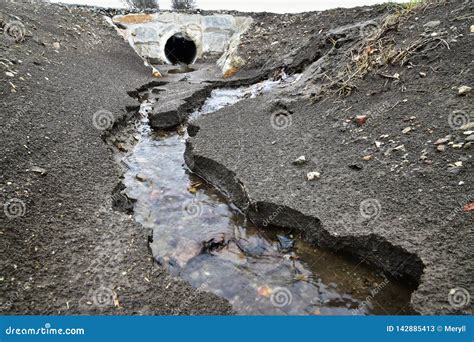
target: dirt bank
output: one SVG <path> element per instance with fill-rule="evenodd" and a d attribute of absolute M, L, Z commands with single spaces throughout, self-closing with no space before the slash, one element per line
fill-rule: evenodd
<path fill-rule="evenodd" d="M 473 294 L 473 201 L 472 126 L 473 94 L 468 87 L 473 87 L 472 68 L 473 34 L 470 19 L 474 10 L 470 2 L 455 1 L 414 7 L 382 6 L 309 15 L 284 16 L 283 24 L 270 16 L 263 18 L 246 33 L 239 53 L 247 63 L 243 70 L 258 70 L 271 74 L 276 70 L 301 70 L 302 65 L 307 66 L 299 83 L 291 89 L 244 101 L 198 120 L 186 154 L 188 164 L 193 170 L 221 188 L 257 223 L 268 221 L 275 225 L 298 228 L 311 240 L 325 247 L 348 252 L 395 275 L 420 284 L 412 297 L 412 308 L 423 314 L 473 313 L 468 294 Z M 339 16 L 333 20 L 337 13 L 352 13 Z"/>
<path fill-rule="evenodd" d="M 2 34 L 0 39 L 1 69 L 0 79 L 2 148 L 0 182 L 2 204 L 9 203 L 9 220 L 2 209 L 0 217 L 0 309 L 3 314 L 75 314 L 96 313 L 119 314 L 222 314 L 230 312 L 230 307 L 225 301 L 206 293 L 198 292 L 179 279 L 172 278 L 155 265 L 147 248 L 147 234 L 131 217 L 112 211 L 112 192 L 120 181 L 121 170 L 113 159 L 113 154 L 101 138 L 102 129 L 109 125 L 109 112 L 117 119 L 127 114 L 126 107 L 139 104 L 126 93 L 152 80 L 150 71 L 132 50 L 99 15 L 89 11 L 52 5 L 9 3 L 1 2 L 0 7 L 2 17 L 6 22 L 21 21 L 27 33 L 24 41 L 16 43 Z M 94 114 L 99 112 L 104 120 L 93 121 Z M 19 199 L 24 205 L 15 204 L 12 199 Z"/>
<path fill-rule="evenodd" d="M 253 14 L 257 21 L 243 37 L 238 53 L 247 64 L 232 77 L 222 80 L 215 71 L 206 77 L 202 70 L 172 79 L 178 83 L 161 84 L 168 107 L 157 109 L 154 126 L 167 128 L 181 122 L 194 103 L 193 93 L 208 93 L 212 87 L 242 84 L 286 72 L 304 72 L 293 87 L 243 102 L 199 119 L 190 131 L 195 136 L 188 141 L 186 159 L 189 167 L 224 190 L 253 221 L 300 229 L 313 242 L 332 249 L 344 251 L 419 286 L 412 298 L 412 307 L 422 314 L 449 313 L 473 313 L 469 302 L 458 302 L 459 289 L 473 294 L 472 185 L 472 134 L 460 125 L 472 122 L 472 93 L 461 87 L 473 87 L 472 62 L 471 3 L 458 1 L 413 8 L 381 6 L 290 15 Z M 137 95 L 136 89 L 152 81 L 150 72 L 132 50 L 101 17 L 98 11 L 55 5 L 1 3 L 2 24 L 19 21 L 25 26 L 26 39 L 16 42 L 3 35 L 0 48 L 3 155 L 0 180 L 2 203 L 11 209 L 0 214 L 0 295 L 2 312 L 26 314 L 70 314 L 87 313 L 128 314 L 230 314 L 230 306 L 222 299 L 192 289 L 155 265 L 147 248 L 147 234 L 130 216 L 113 210 L 122 198 L 116 192 L 122 172 L 103 136 L 113 120 L 133 115 L 139 102 L 126 94 Z M 171 96 L 177 88 L 183 92 L 177 100 Z M 208 81 L 204 89 L 193 84 Z M 116 149 L 124 145 L 114 137 Z"/>

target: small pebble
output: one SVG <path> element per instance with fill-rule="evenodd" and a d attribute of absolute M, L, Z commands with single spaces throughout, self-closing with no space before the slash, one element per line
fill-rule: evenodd
<path fill-rule="evenodd" d="M 308 181 L 312 181 L 320 178 L 320 173 L 315 171 L 311 172 L 308 172 L 307 175 L 307 179 Z"/>
<path fill-rule="evenodd" d="M 460 86 L 458 89 L 458 95 L 464 95 L 472 91 L 472 88 L 468 86 Z"/>
<path fill-rule="evenodd" d="M 435 145 L 438 145 L 447 143 L 451 138 L 451 136 L 449 135 L 447 136 L 439 139 L 434 142 Z"/>
<path fill-rule="evenodd" d="M 429 28 L 433 28 L 438 26 L 442 23 L 438 20 L 432 20 L 434 21 L 430 21 L 424 24 L 423 26 Z"/>
<path fill-rule="evenodd" d="M 469 122 L 460 127 L 460 129 L 464 131 L 469 130 L 470 130 L 474 129 L 474 121 L 470 122 Z"/>
<path fill-rule="evenodd" d="M 297 158 L 297 159 L 293 161 L 293 164 L 297 165 L 301 165 L 306 163 L 307 161 L 304 155 L 301 156 Z"/>
<path fill-rule="evenodd" d="M 146 181 L 147 177 L 143 174 L 142 173 L 138 173 L 135 177 L 137 180 L 142 182 Z"/>

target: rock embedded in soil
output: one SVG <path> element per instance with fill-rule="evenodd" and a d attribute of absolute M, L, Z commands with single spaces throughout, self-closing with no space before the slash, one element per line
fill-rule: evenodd
<path fill-rule="evenodd" d="M 306 163 L 307 163 L 306 157 L 303 155 L 299 157 L 294 160 L 293 163 L 295 165 L 302 165 Z"/>
<path fill-rule="evenodd" d="M 464 130 L 465 131 L 474 129 L 474 121 L 470 122 L 469 122 L 460 127 L 460 130 Z"/>
<path fill-rule="evenodd" d="M 434 21 L 430 21 L 424 24 L 423 26 L 429 28 L 433 28 L 438 26 L 442 23 L 438 20 L 432 20 Z"/>
<path fill-rule="evenodd" d="M 451 135 L 449 135 L 447 136 L 439 139 L 434 142 L 435 145 L 443 144 L 447 143 L 451 139 Z"/>
<path fill-rule="evenodd" d="M 316 180 L 320 178 L 320 173 L 316 171 L 311 171 L 313 172 L 308 172 L 306 176 L 307 180 L 310 181 Z"/>
<path fill-rule="evenodd" d="M 136 179 L 142 182 L 146 181 L 147 179 L 146 175 L 142 174 L 143 173 L 139 173 L 135 176 L 136 178 Z"/>
<path fill-rule="evenodd" d="M 464 95 L 470 93 L 472 90 L 472 88 L 468 86 L 463 86 L 465 85 L 458 87 L 458 94 L 460 95 Z"/>
<path fill-rule="evenodd" d="M 33 166 L 31 169 L 32 172 L 38 173 L 42 176 L 47 174 L 47 170 L 43 168 L 37 166 Z"/>

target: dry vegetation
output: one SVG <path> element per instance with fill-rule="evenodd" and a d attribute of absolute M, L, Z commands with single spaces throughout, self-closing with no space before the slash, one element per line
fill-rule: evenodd
<path fill-rule="evenodd" d="M 413 0 L 406 4 L 399 4 L 391 3 L 387 4 L 388 13 L 383 20 L 381 25 L 368 36 L 361 36 L 350 51 L 346 57 L 350 60 L 342 68 L 338 70 L 335 77 L 325 73 L 324 78 L 328 81 L 321 86 L 321 90 L 313 100 L 319 100 L 323 94 L 335 93 L 341 96 L 345 96 L 349 95 L 357 88 L 356 83 L 356 79 L 362 79 L 367 73 L 371 71 L 387 65 L 405 65 L 414 54 L 426 47 L 431 46 L 425 52 L 442 46 L 449 49 L 449 45 L 444 39 L 435 36 L 423 37 L 409 43 L 405 46 L 401 46 L 392 38 L 388 38 L 387 35 L 390 31 L 396 31 L 402 22 L 411 18 L 413 13 L 426 10 L 428 7 L 440 5 L 445 0 L 439 1 Z M 397 79 L 397 75 L 388 75 L 380 74 L 384 77 Z M 330 41 L 335 48 L 338 41 L 330 37 Z"/>

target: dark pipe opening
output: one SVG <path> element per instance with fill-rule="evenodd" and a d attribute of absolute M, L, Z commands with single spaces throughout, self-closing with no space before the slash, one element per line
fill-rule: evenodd
<path fill-rule="evenodd" d="M 189 38 L 181 33 L 177 33 L 169 38 L 165 45 L 165 55 L 169 62 L 173 64 L 191 64 L 194 60 L 196 56 L 197 52 L 197 48 L 193 40 Z"/>

